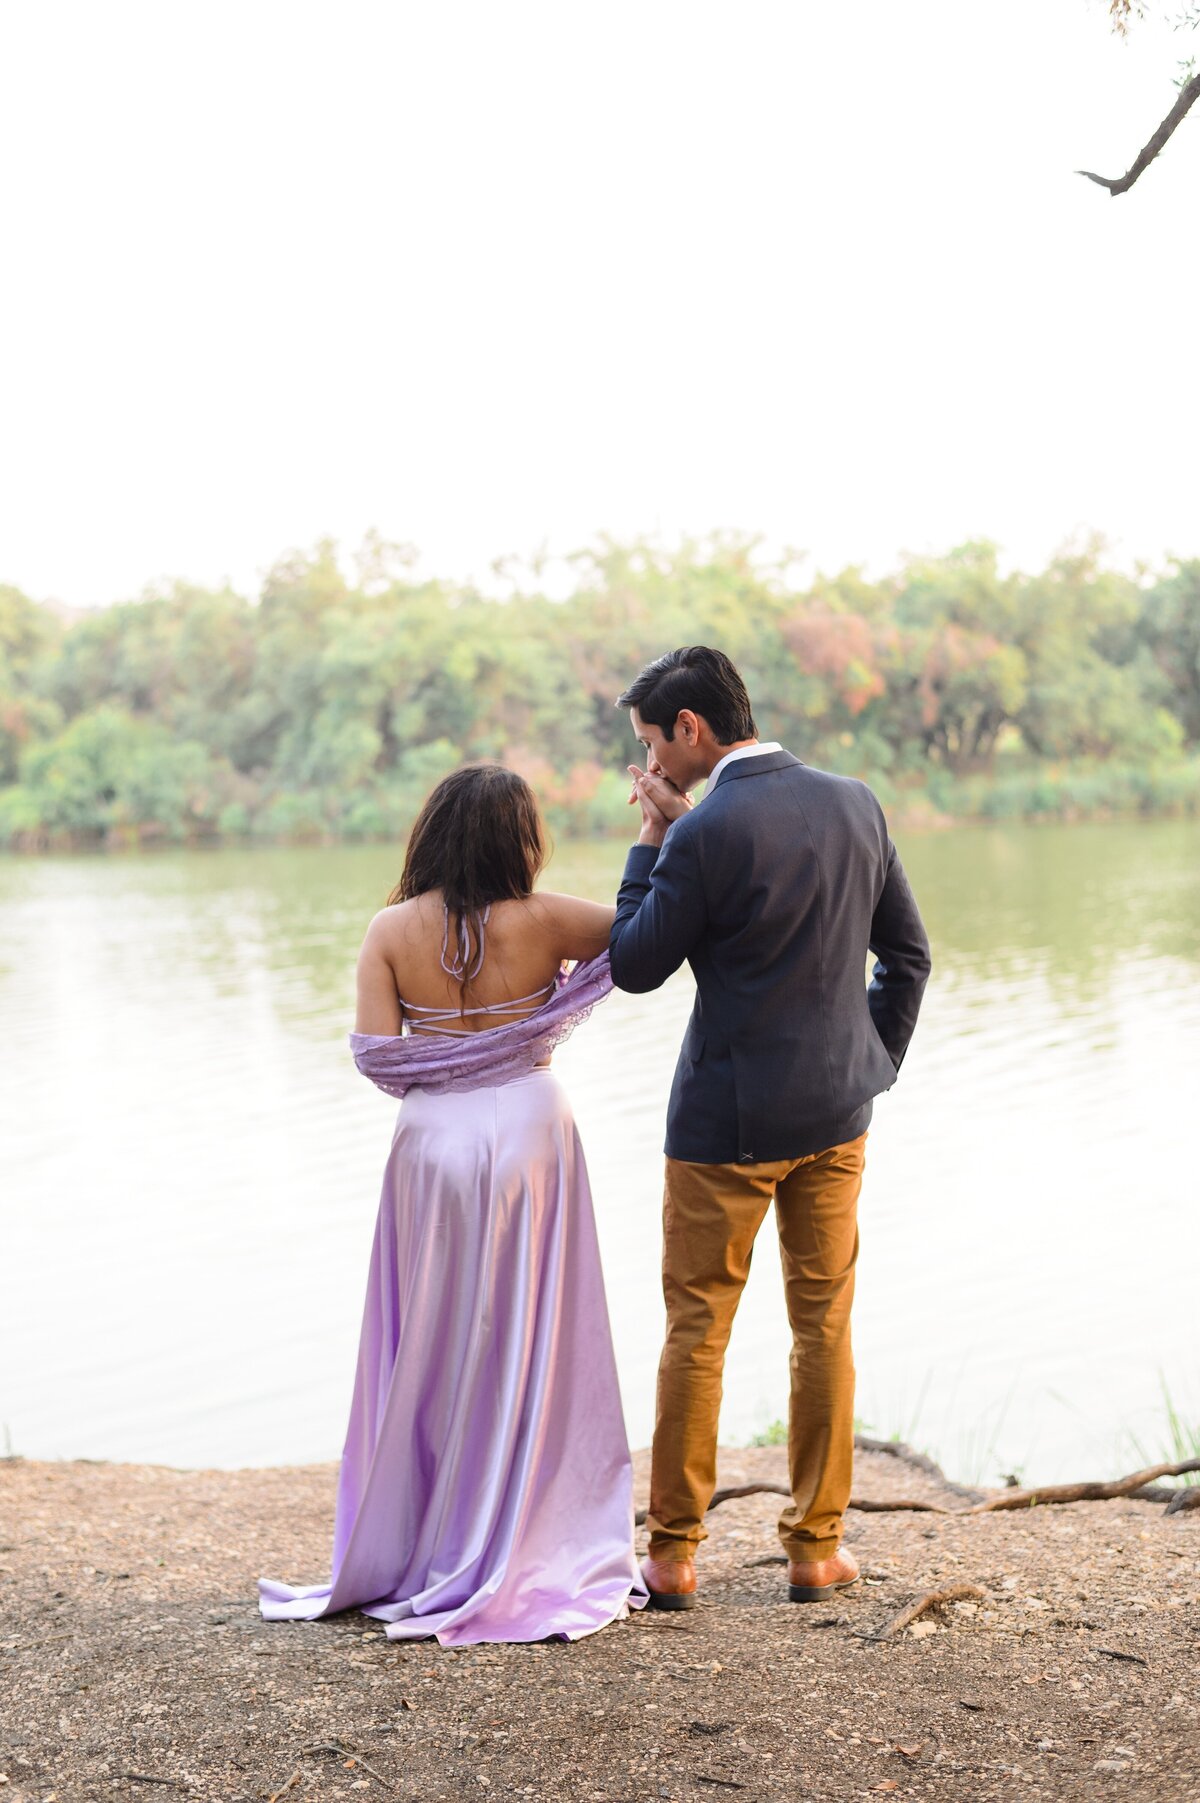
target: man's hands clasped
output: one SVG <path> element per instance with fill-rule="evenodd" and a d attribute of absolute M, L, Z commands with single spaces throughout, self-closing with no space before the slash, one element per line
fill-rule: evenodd
<path fill-rule="evenodd" d="M 632 782 L 629 804 L 640 804 L 642 819 L 638 843 L 660 847 L 670 824 L 692 808 L 692 800 L 665 778 L 642 770 L 631 764 L 628 769 Z"/>

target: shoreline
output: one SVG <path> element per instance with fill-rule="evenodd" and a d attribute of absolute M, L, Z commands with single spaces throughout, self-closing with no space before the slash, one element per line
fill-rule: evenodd
<path fill-rule="evenodd" d="M 255 1478 L 284 1472 L 337 1473 L 341 1460 L 336 1457 L 300 1463 L 286 1461 L 267 1464 L 176 1464 L 166 1461 L 68 1454 L 49 1456 L 28 1455 L 10 1447 L 0 1453 L 0 1472 L 10 1466 L 27 1465 L 49 1472 L 74 1466 L 102 1470 L 157 1473 L 171 1477 Z M 1011 1477 L 1004 1486 L 974 1482 L 948 1474 L 938 1457 L 895 1436 L 883 1438 L 857 1430 L 854 1437 L 856 1459 L 866 1454 L 883 1457 L 925 1475 L 950 1494 L 977 1501 L 1018 1487 Z M 785 1460 L 786 1439 L 771 1428 L 743 1443 L 722 1444 L 721 1455 L 724 1460 Z M 1123 1467 L 1105 1476 L 1052 1479 L 1033 1484 L 1022 1478 L 1022 1486 L 1042 1495 L 1064 1487 L 1117 1484 L 1136 1469 L 1126 1461 L 1115 1461 Z M 1168 1485 L 1172 1491 L 1200 1490 L 1200 1473 L 1155 1480 L 1162 1494 L 1152 1500 L 1165 1501 Z M 636 1469 L 649 1470 L 650 1448 L 645 1446 L 630 1452 Z M 1177 1461 L 1164 1452 L 1153 1461 L 1155 1465 L 1166 1465 Z M 1200 1457 L 1188 1462 L 1200 1467 Z M 1188 1456 L 1177 1449 L 1178 1460 Z"/>
<path fill-rule="evenodd" d="M 26 842 L 0 843 L 0 857 L 18 860 L 60 857 L 85 858 L 185 852 L 189 853 L 342 848 L 367 849 L 398 844 L 396 835 L 360 836 L 329 832 L 286 835 L 236 835 L 204 834 L 179 838 L 157 831 L 114 829 L 106 835 L 72 839 L 30 834 Z M 1184 802 L 1158 806 L 1088 806 L 1018 812 L 949 812 L 916 799 L 907 807 L 901 797 L 883 803 L 890 828 L 903 833 L 937 834 L 968 829 L 1048 828 L 1192 822 L 1200 821 L 1200 787 Z M 582 845 L 627 844 L 630 838 L 625 827 L 601 832 L 554 827 L 558 849 Z"/>
<path fill-rule="evenodd" d="M 318 1623 L 265 1623 L 258 1614 L 253 1583 L 261 1571 L 312 1583 L 328 1569 L 335 1464 L 200 1472 L 84 1461 L 1 1460 L 0 1776 L 13 1803 L 175 1795 L 252 1803 L 289 1796 L 354 1800 L 375 1793 L 439 1803 L 488 1794 L 556 1803 L 683 1803 L 728 1792 L 750 1799 L 857 1798 L 877 1794 L 995 1803 L 1017 1796 L 1091 1801 L 1115 1784 L 1121 1796 L 1172 1803 L 1194 1795 L 1200 1732 L 1200 1512 L 1168 1519 L 1161 1506 L 1133 1499 L 964 1516 L 964 1498 L 919 1462 L 866 1446 L 856 1452 L 854 1493 L 926 1503 L 934 1512 L 850 1513 L 845 1534 L 863 1566 L 863 1580 L 825 1606 L 786 1603 L 772 1494 L 736 1497 L 712 1512 L 700 1561 L 701 1605 L 684 1616 L 644 1612 L 577 1643 L 440 1648 L 435 1642 L 391 1643 L 357 1613 Z M 786 1465 L 779 1447 L 721 1449 L 720 1485 L 781 1481 Z M 983 1592 L 931 1610 L 884 1642 L 867 1639 L 927 1591 L 965 1584 Z M 646 1455 L 635 1457 L 635 1502 L 646 1503 Z"/>
<path fill-rule="evenodd" d="M 1021 826 L 1050 827 L 1200 820 L 1200 756 L 1172 764 L 1146 767 L 1065 762 L 950 777 L 938 771 L 927 783 L 893 785 L 883 772 L 835 771 L 866 783 L 875 791 L 891 827 L 902 832 L 940 833 L 958 829 Z M 406 837 L 414 818 L 405 812 L 381 831 L 340 831 L 336 817 L 314 818 L 290 830 L 258 832 L 251 823 L 233 832 L 210 825 L 189 833 L 157 821 L 117 822 L 75 834 L 34 825 L 0 836 L 0 856 L 25 857 L 114 855 L 141 852 L 335 848 L 395 845 Z M 575 815 L 561 804 L 545 803 L 544 812 L 551 837 L 561 846 L 628 842 L 628 823 L 618 813 L 598 827 L 593 814 Z M 289 797 L 298 802 L 317 798 L 299 790 Z"/>

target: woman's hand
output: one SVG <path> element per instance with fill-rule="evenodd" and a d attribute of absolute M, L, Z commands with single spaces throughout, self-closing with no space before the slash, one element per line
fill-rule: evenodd
<path fill-rule="evenodd" d="M 638 843 L 661 846 L 667 830 L 674 821 L 690 810 L 692 803 L 689 797 L 664 778 L 652 775 L 636 766 L 627 766 L 632 781 L 631 804 L 635 801 L 641 806 L 642 820 Z"/>

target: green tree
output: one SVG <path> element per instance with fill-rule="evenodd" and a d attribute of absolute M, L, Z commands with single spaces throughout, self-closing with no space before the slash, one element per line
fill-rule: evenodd
<path fill-rule="evenodd" d="M 974 542 L 871 581 L 854 567 L 798 587 L 791 553 L 771 561 L 752 538 L 718 535 L 672 547 L 602 540 L 575 558 L 576 589 L 562 602 L 520 585 L 502 602 L 462 585 L 415 579 L 411 555 L 369 541 L 351 583 L 328 542 L 279 560 L 257 602 L 180 583 L 67 624 L 10 588 L 0 592 L 0 842 L 28 844 L 221 832 L 289 837 L 401 837 L 433 780 L 466 758 L 497 757 L 532 776 L 557 830 L 623 829 L 623 768 L 635 753 L 627 716 L 613 704 L 644 662 L 681 643 L 719 643 L 743 668 L 763 733 L 783 739 L 810 762 L 884 782 L 888 795 L 924 789 L 942 811 L 1012 812 L 1187 804 L 1197 785 L 1181 748 L 1200 743 L 1200 562 L 1177 561 L 1154 583 L 1108 569 L 1099 542 L 1066 551 L 1033 577 L 1002 569 L 995 546 Z"/>
<path fill-rule="evenodd" d="M 1105 652 L 1122 643 L 1137 620 L 1142 600 L 1133 580 L 1103 567 L 1099 542 L 1091 541 L 1077 551 L 1061 554 L 1043 574 L 1023 584 L 1021 614 L 1016 630 L 1029 668 L 1028 692 L 1017 719 L 1025 742 L 1034 753 L 1055 758 L 1110 755 L 1120 751 L 1137 759 L 1169 750 L 1175 736 L 1159 705 L 1158 687 L 1147 691 L 1148 666 L 1144 662 L 1117 663 Z"/>
<path fill-rule="evenodd" d="M 1003 731 L 1015 723 L 1026 701 L 1029 676 L 1026 649 L 1014 639 L 1021 610 L 1021 583 L 1017 575 L 1001 576 L 996 547 L 984 540 L 961 546 L 943 558 L 912 560 L 906 567 L 896 596 L 893 620 L 883 631 L 881 661 L 886 680 L 883 730 L 901 754 L 919 744 L 926 757 L 959 775 L 990 764 Z"/>
<path fill-rule="evenodd" d="M 181 839 L 212 826 L 223 800 L 223 772 L 200 743 L 175 741 L 158 722 L 137 719 L 118 708 L 107 705 L 79 717 L 52 740 L 29 749 L 21 763 L 22 816 L 49 834 L 95 840 L 120 829 Z"/>
<path fill-rule="evenodd" d="M 1179 721 L 1186 741 L 1192 745 L 1200 744 L 1200 559 L 1175 560 L 1169 573 L 1145 593 L 1136 630 L 1138 640 L 1152 659 L 1161 681 L 1164 699 Z"/>
<path fill-rule="evenodd" d="M 14 782 L 24 747 L 58 729 L 63 715 L 53 703 L 37 693 L 32 681 L 34 670 L 57 651 L 62 639 L 62 624 L 44 607 L 39 606 L 13 586 L 0 585 L 0 784 Z"/>

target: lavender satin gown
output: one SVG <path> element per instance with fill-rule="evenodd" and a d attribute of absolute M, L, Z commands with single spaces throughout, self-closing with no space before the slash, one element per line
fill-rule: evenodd
<path fill-rule="evenodd" d="M 422 1032 L 401 1037 L 350 1036 L 358 1067 L 387 1092 L 404 1097 L 387 1165 L 370 1267 L 352 1406 L 338 1484 L 331 1582 L 301 1589 L 267 1578 L 259 1580 L 260 1612 L 268 1619 L 313 1618 L 354 1607 L 386 1623 L 390 1640 L 435 1636 L 443 1645 L 582 1637 L 646 1601 L 633 1553 L 632 1482 L 586 1166 L 567 1097 L 550 1070 L 536 1067 L 611 988 L 606 956 L 578 967 L 549 1000 L 513 1024 L 460 1037 Z"/>

